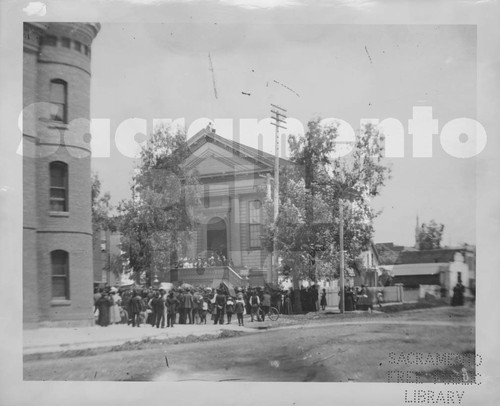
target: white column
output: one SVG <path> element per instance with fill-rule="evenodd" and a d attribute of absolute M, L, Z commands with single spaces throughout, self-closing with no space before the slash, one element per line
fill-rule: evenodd
<path fill-rule="evenodd" d="M 239 197 L 236 195 L 231 195 L 231 230 L 230 253 L 230 258 L 235 266 L 242 266 L 241 255 L 241 245 L 240 222 L 240 206 Z"/>

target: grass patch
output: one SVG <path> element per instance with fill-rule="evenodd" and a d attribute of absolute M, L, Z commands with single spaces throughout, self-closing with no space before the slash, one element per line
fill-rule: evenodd
<path fill-rule="evenodd" d="M 421 300 L 417 302 L 413 303 L 405 303 L 390 305 L 383 306 L 377 310 L 384 313 L 393 313 L 411 310 L 432 308 L 449 306 L 449 304 L 446 300 L 442 299 L 438 299 L 434 300 Z"/>

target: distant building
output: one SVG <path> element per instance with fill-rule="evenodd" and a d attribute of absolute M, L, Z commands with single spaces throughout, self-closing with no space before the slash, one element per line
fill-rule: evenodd
<path fill-rule="evenodd" d="M 370 243 L 366 250 L 361 253 L 359 257 L 359 262 L 360 264 L 359 269 L 356 269 L 355 275 L 353 278 L 353 282 L 354 286 L 359 286 L 363 285 L 371 287 L 379 286 L 379 281 L 380 271 L 379 267 L 380 261 L 379 254 L 376 247 L 374 243 Z"/>
<path fill-rule="evenodd" d="M 90 162 L 90 139 L 84 136 L 89 132 L 91 43 L 101 28 L 99 24 L 76 23 L 31 23 L 24 23 L 23 62 L 23 287 L 23 320 L 25 328 L 47 325 L 89 325 L 93 324 L 91 193 Z"/>
<path fill-rule="evenodd" d="M 399 246 L 395 246 L 391 243 L 375 244 L 382 258 L 381 266 L 389 270 L 392 275 L 392 284 L 401 283 L 407 288 L 417 288 L 421 285 L 438 285 L 442 287 L 447 296 L 452 295 L 454 287 L 459 280 L 467 288 L 475 289 L 475 247 L 468 245 L 457 247 L 448 247 L 431 250 L 417 250 L 413 248 L 406 248 Z"/>
<path fill-rule="evenodd" d="M 476 282 L 476 247 L 472 245 L 464 244 L 463 248 L 464 260 L 468 270 L 469 285 L 468 286 L 471 293 L 475 296 Z"/>
<path fill-rule="evenodd" d="M 94 287 L 112 286 L 121 285 L 121 278 L 113 272 L 113 267 L 119 266 L 118 262 L 122 254 L 120 241 L 121 235 L 119 232 L 113 232 L 109 230 L 103 230 L 94 226 L 93 239 L 93 265 L 94 275 L 93 279 Z"/>

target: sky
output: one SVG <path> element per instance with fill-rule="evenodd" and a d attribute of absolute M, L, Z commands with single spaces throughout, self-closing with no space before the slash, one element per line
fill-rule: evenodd
<path fill-rule="evenodd" d="M 120 124 L 130 118 L 143 118 L 148 124 L 147 133 L 152 132 L 154 119 L 184 119 L 188 127 L 197 120 L 190 132 L 205 126 L 209 119 L 233 119 L 233 127 L 215 126 L 220 135 L 256 147 L 259 130 L 249 131 L 240 119 L 264 119 L 270 116 L 270 103 L 285 107 L 288 116 L 305 125 L 314 117 L 343 119 L 355 130 L 359 129 L 361 119 L 396 118 L 404 127 L 405 157 L 384 159 L 393 172 L 381 194 L 373 200 L 373 207 L 382 212 L 375 221 L 375 242 L 393 242 L 404 245 L 413 245 L 417 214 L 421 223 L 433 220 L 446 225 L 442 244 L 476 243 L 475 203 L 476 158 L 458 159 L 443 150 L 437 134 L 433 137 L 431 158 L 413 158 L 412 137 L 408 132 L 408 122 L 412 117 L 414 107 L 429 106 L 440 130 L 450 120 L 462 117 L 476 119 L 476 27 L 471 25 L 397 25 L 279 24 L 244 22 L 230 24 L 204 21 L 188 23 L 104 23 L 92 47 L 91 118 L 110 119 L 111 149 L 110 157 L 93 159 L 92 168 L 101 178 L 103 190 L 111 192 L 113 204 L 130 197 L 130 182 L 135 162 L 116 149 L 114 136 Z M 274 152 L 273 126 L 264 130 L 264 150 Z M 290 126 L 291 132 L 297 132 L 297 126 Z"/>

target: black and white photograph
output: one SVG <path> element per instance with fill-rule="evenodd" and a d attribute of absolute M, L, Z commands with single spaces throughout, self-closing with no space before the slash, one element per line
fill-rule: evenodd
<path fill-rule="evenodd" d="M 185 404 L 353 404 L 492 405 L 498 403 L 498 297 L 499 175 L 497 116 L 499 105 L 500 39 L 495 20 L 498 1 L 388 2 L 363 0 L 306 3 L 300 0 L 143 1 L 76 1 L 73 8 L 58 2 L 2 3 L 2 137 L 1 211 L 5 343 L 2 350 L 1 404 L 96 404 L 146 401 Z"/>

